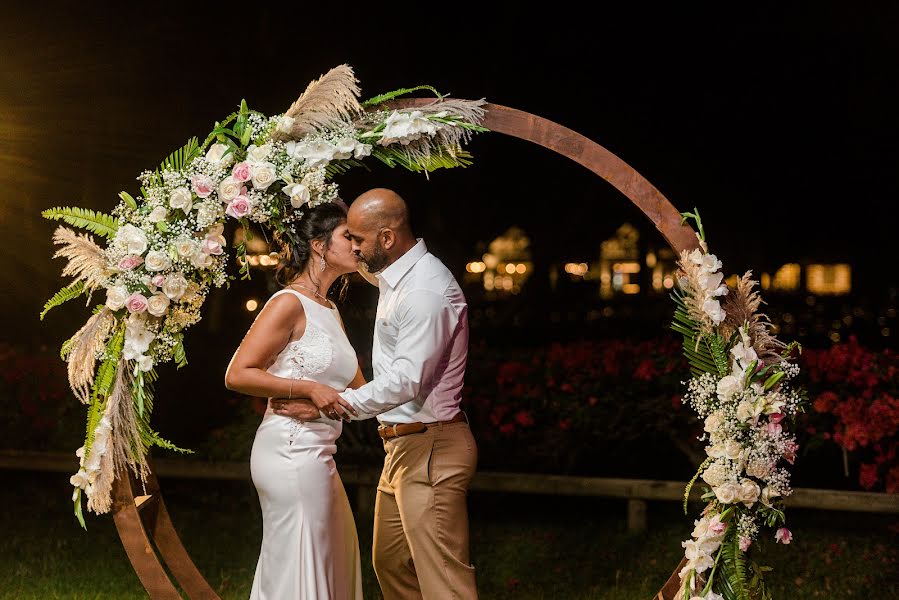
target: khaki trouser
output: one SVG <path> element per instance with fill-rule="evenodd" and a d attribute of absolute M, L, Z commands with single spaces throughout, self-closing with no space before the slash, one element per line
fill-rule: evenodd
<path fill-rule="evenodd" d="M 469 529 L 466 499 L 468 487 L 476 467 L 477 448 L 467 422 L 430 427 L 426 432 L 408 435 L 384 441 L 386 456 L 376 498 L 373 549 L 373 565 L 385 600 L 423 599 L 428 600 L 459 599 L 463 600 L 476 599 L 475 568 L 470 564 L 469 547 Z"/>

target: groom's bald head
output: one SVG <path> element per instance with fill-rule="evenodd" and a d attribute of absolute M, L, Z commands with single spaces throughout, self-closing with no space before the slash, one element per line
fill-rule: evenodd
<path fill-rule="evenodd" d="M 347 225 L 356 254 L 364 261 L 372 272 L 380 271 L 412 247 L 416 241 L 411 230 L 407 205 L 400 195 L 394 191 L 386 188 L 374 188 L 358 196 L 349 208 L 347 219 Z"/>
<path fill-rule="evenodd" d="M 375 188 L 365 192 L 356 198 L 349 210 L 348 219 L 367 229 L 389 228 L 399 234 L 405 230 L 411 238 L 411 232 L 407 205 L 400 195 L 394 191 L 386 188 Z"/>

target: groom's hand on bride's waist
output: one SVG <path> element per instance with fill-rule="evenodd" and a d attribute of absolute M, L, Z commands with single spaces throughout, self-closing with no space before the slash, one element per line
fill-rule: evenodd
<path fill-rule="evenodd" d="M 301 399 L 291 399 L 282 398 L 271 400 L 272 409 L 275 414 L 295 419 L 301 421 L 309 421 L 318 419 L 322 416 L 319 410 L 311 400 Z"/>

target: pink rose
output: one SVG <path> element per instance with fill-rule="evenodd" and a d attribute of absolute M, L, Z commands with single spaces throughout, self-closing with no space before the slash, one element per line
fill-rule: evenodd
<path fill-rule="evenodd" d="M 211 194 L 214 189 L 214 182 L 209 176 L 201 174 L 196 174 L 191 177 L 192 190 L 201 198 L 206 198 Z"/>
<path fill-rule="evenodd" d="M 124 270 L 129 270 L 137 266 L 138 266 L 144 262 L 142 257 L 135 255 L 127 255 L 119 261 L 118 265 L 119 269 Z"/>
<path fill-rule="evenodd" d="M 785 528 L 779 528 L 775 534 L 775 538 L 776 542 L 784 544 L 790 544 L 792 540 L 792 534 L 789 529 Z"/>
<path fill-rule="evenodd" d="M 136 292 L 127 298 L 125 305 L 130 313 L 140 313 L 145 311 L 148 306 L 148 299 L 140 293 Z"/>
<path fill-rule="evenodd" d="M 222 247 L 219 241 L 213 238 L 207 237 L 204 242 L 202 248 L 202 252 L 209 255 L 219 255 L 223 253 Z"/>
<path fill-rule="evenodd" d="M 226 209 L 226 214 L 236 218 L 242 218 L 249 214 L 251 209 L 248 198 L 246 196 L 240 195 L 233 199 L 228 205 Z"/>
<path fill-rule="evenodd" d="M 246 162 L 242 162 L 235 165 L 232 171 L 232 175 L 237 181 L 241 182 L 245 182 L 251 179 L 252 175 L 251 170 L 249 163 Z"/>
<path fill-rule="evenodd" d="M 784 415 L 780 413 L 774 413 L 769 415 L 769 419 L 771 423 L 779 423 L 784 419 Z"/>
<path fill-rule="evenodd" d="M 739 539 L 739 547 L 742 552 L 746 552 L 751 545 L 752 541 L 750 537 L 741 536 Z"/>
<path fill-rule="evenodd" d="M 779 435 L 783 429 L 779 423 L 771 422 L 767 426 L 767 431 L 768 435 L 772 436 Z"/>
<path fill-rule="evenodd" d="M 161 287 L 164 283 L 166 278 L 162 275 L 155 275 L 151 280 L 152 284 L 157 287 Z"/>

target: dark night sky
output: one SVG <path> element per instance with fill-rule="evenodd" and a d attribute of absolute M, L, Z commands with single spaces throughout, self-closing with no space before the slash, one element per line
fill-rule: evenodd
<path fill-rule="evenodd" d="M 894 246 L 899 151 L 899 10 L 863 13 L 848 4 L 813 3 L 808 8 L 752 7 L 725 14 L 719 7 L 636 8 L 626 14 L 549 4 L 543 13 L 480 14 L 459 4 L 452 16 L 420 13 L 409 3 L 369 4 L 363 9 L 329 3 L 318 14 L 297 2 L 289 12 L 252 5 L 240 12 L 217 10 L 215 18 L 177 4 L 149 9 L 112 5 L 58 9 L 37 1 L 17 14 L 8 13 L 11 26 L 0 40 L 0 183 L 5 191 L 0 219 L 4 285 L 2 315 L 25 314 L 6 334 L 14 341 L 27 342 L 82 318 L 81 313 L 40 326 L 31 318 L 47 296 L 59 287 L 60 262 L 50 263 L 52 224 L 39 219 L 39 210 L 56 205 L 80 205 L 108 211 L 120 190 L 136 191 L 135 176 L 193 135 L 202 136 L 243 99 L 267 114 L 282 112 L 310 80 L 343 61 L 354 67 L 366 96 L 424 82 L 460 98 L 483 98 L 553 119 L 599 142 L 635 167 L 681 209 L 700 207 L 713 245 L 729 271 L 760 270 L 803 259 L 853 262 L 857 287 L 883 289 L 898 282 Z M 470 145 L 477 164 L 467 171 L 436 173 L 430 179 L 378 168 L 340 180 L 347 199 L 372 186 L 391 185 L 411 201 L 419 233 L 456 269 L 475 256 L 474 245 L 518 224 L 531 234 L 536 250 L 547 260 L 592 259 L 602 241 L 623 221 L 646 219 L 605 182 L 571 162 L 523 142 L 487 134 Z"/>

